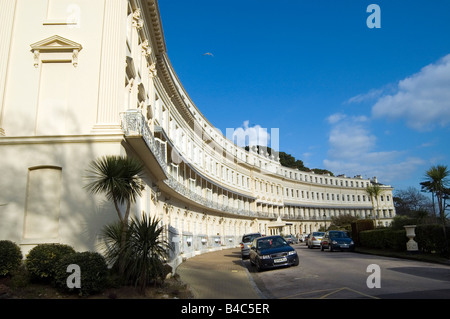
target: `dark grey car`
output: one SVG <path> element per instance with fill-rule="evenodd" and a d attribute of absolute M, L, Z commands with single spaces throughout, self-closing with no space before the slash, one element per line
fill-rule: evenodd
<path fill-rule="evenodd" d="M 242 259 L 245 259 L 249 257 L 249 253 L 251 245 L 254 239 L 263 236 L 259 233 L 251 233 L 247 234 L 244 234 L 243 236 L 240 244 L 241 248 L 241 253 Z"/>
<path fill-rule="evenodd" d="M 321 250 L 328 249 L 331 251 L 338 250 L 345 250 L 354 251 L 355 245 L 352 239 L 348 236 L 347 232 L 343 231 L 339 231 L 327 231 L 322 239 L 321 244 Z"/>
<path fill-rule="evenodd" d="M 250 254 L 250 261 L 251 265 L 255 266 L 258 271 L 265 269 L 286 266 L 299 266 L 299 258 L 295 249 L 290 245 L 286 241 L 283 237 L 277 235 L 275 236 L 261 237 L 254 240 L 251 247 Z"/>

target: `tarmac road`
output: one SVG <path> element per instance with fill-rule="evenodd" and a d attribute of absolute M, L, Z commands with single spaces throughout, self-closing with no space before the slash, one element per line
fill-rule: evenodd
<path fill-rule="evenodd" d="M 346 252 L 323 252 L 318 249 L 309 249 L 301 243 L 295 246 L 300 258 L 300 265 L 296 267 L 283 268 L 258 272 L 251 266 L 249 260 L 241 260 L 240 253 L 240 248 L 235 248 L 212 252 L 193 257 L 179 265 L 176 272 L 180 275 L 182 281 L 188 284 L 193 292 L 196 299 L 450 299 L 450 266 L 400 259 Z M 376 271 L 368 269 L 369 265 L 379 265 L 378 279 L 375 280 Z M 368 282 L 372 286 L 379 282 L 379 287 L 368 288 Z"/>
<path fill-rule="evenodd" d="M 392 258 L 348 252 L 336 252 L 320 251 L 320 249 L 309 249 L 303 244 L 294 245 L 300 257 L 300 265 L 296 267 L 285 268 L 265 271 L 257 273 L 248 260 L 244 261 L 252 275 L 253 279 L 266 298 L 273 299 L 366 299 L 450 299 L 450 266 Z M 376 274 L 380 275 L 375 279 Z"/>

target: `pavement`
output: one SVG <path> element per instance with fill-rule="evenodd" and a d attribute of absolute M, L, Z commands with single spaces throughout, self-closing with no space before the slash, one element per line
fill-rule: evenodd
<path fill-rule="evenodd" d="M 264 299 L 263 295 L 254 282 L 250 273 L 241 258 L 240 247 L 210 252 L 195 256 L 185 261 L 177 267 L 176 272 L 180 277 L 181 281 L 188 285 L 193 294 L 195 299 Z"/>

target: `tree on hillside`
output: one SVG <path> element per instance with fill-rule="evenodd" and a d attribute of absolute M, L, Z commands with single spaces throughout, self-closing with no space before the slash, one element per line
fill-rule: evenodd
<path fill-rule="evenodd" d="M 280 164 L 286 167 L 290 168 L 294 168 L 298 169 L 302 171 L 309 171 L 309 168 L 305 167 L 303 161 L 295 159 L 293 156 L 284 152 L 279 152 L 280 162 Z"/>
<path fill-rule="evenodd" d="M 296 169 L 307 172 L 313 172 L 316 174 L 330 174 L 330 176 L 334 176 L 334 175 L 331 171 L 324 169 L 317 168 L 311 169 L 305 166 L 302 160 L 298 160 L 294 157 L 286 152 L 281 152 L 281 150 L 278 154 L 280 160 L 280 164 L 285 167 Z M 259 154 L 260 149 L 262 148 L 267 151 L 267 152 L 270 156 L 272 153 L 272 149 L 269 147 L 256 146 L 256 150 Z M 243 148 L 247 151 L 251 150 L 250 149 L 250 146 L 246 146 Z"/>

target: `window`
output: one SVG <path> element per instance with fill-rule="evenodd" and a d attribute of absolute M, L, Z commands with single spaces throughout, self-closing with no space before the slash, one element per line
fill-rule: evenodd
<path fill-rule="evenodd" d="M 212 200 L 212 190 L 208 188 L 206 190 L 206 199 L 208 200 Z"/>
<path fill-rule="evenodd" d="M 195 192 L 196 190 L 196 180 L 194 178 L 190 178 L 189 181 L 189 187 L 190 191 Z"/>
<path fill-rule="evenodd" d="M 171 173 L 172 177 L 176 180 L 178 180 L 178 165 L 171 163 Z"/>
<path fill-rule="evenodd" d="M 49 166 L 30 168 L 28 172 L 27 190 L 26 197 L 26 204 L 24 232 L 24 238 L 31 239 L 56 238 L 59 236 L 59 224 L 62 178 L 62 168 Z"/>

